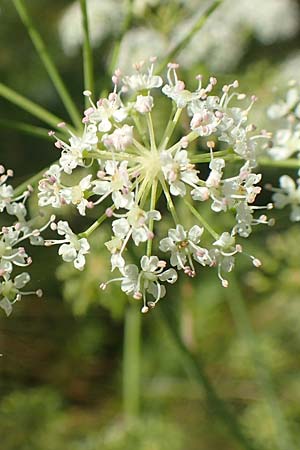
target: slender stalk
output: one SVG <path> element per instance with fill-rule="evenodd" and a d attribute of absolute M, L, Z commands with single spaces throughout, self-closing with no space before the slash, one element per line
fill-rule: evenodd
<path fill-rule="evenodd" d="M 52 127 L 58 129 L 57 124 L 63 121 L 62 119 L 56 116 L 40 106 L 28 99 L 18 93 L 12 89 L 1 83 L 0 84 L 0 96 L 5 98 L 12 103 L 18 106 Z"/>
<path fill-rule="evenodd" d="M 104 213 L 84 232 L 81 233 L 77 236 L 80 238 L 88 238 L 108 217 L 106 213 Z M 115 209 L 114 205 L 113 204 L 110 208 L 113 210 Z"/>
<path fill-rule="evenodd" d="M 140 119 L 138 115 L 134 113 L 132 116 L 137 130 L 141 139 L 142 139 L 143 143 L 145 147 L 149 147 L 148 146 L 147 134 L 144 128 L 141 124 Z"/>
<path fill-rule="evenodd" d="M 170 50 L 165 58 L 159 66 L 155 72 L 160 73 L 168 63 L 174 59 L 186 46 L 195 34 L 203 27 L 207 20 L 215 10 L 224 0 L 214 0 L 212 3 L 196 22 L 182 39 L 174 46 Z"/>
<path fill-rule="evenodd" d="M 130 421 L 138 416 L 140 404 L 140 346 L 141 324 L 141 314 L 139 309 L 135 303 L 133 303 L 128 305 L 125 315 L 124 331 L 123 362 L 123 410 L 126 421 Z"/>
<path fill-rule="evenodd" d="M 224 290 L 230 310 L 241 338 L 247 343 L 250 356 L 252 360 L 256 375 L 257 382 L 266 401 L 269 407 L 270 414 L 273 419 L 276 428 L 278 448 L 281 450 L 291 450 L 295 449 L 287 425 L 274 389 L 270 373 L 264 361 L 263 353 L 261 353 L 259 340 L 255 334 L 248 315 L 243 295 L 236 279 L 233 277 L 231 281 L 232 291 Z"/>
<path fill-rule="evenodd" d="M 158 182 L 156 178 L 153 182 L 151 190 L 150 209 L 150 210 L 154 210 L 155 209 L 156 201 L 157 190 Z M 150 257 L 151 255 L 152 249 L 152 245 L 153 239 L 148 239 L 147 244 L 147 256 Z M 150 232 L 153 232 L 154 224 L 154 223 L 153 219 L 150 219 L 149 224 L 149 228 Z"/>
<path fill-rule="evenodd" d="M 189 143 L 190 143 L 199 138 L 199 134 L 194 130 L 195 131 L 191 131 L 187 136 L 186 134 L 186 138 L 188 142 Z M 178 142 L 169 148 L 166 150 L 171 153 L 172 152 L 177 150 L 181 148 L 181 143 L 180 141 Z"/>
<path fill-rule="evenodd" d="M 83 43 L 83 59 L 84 81 L 84 86 L 85 90 L 89 90 L 94 94 L 94 76 L 93 59 L 91 43 L 90 41 L 89 24 L 87 8 L 86 0 L 80 0 L 81 11 L 82 15 L 82 24 L 84 40 Z M 86 107 L 90 104 L 87 96 L 85 100 Z"/>
<path fill-rule="evenodd" d="M 173 119 L 170 119 L 167 126 L 160 145 L 159 144 L 159 149 L 165 149 L 170 139 L 182 112 L 182 108 L 178 108 L 175 113 L 173 117 Z"/>
<path fill-rule="evenodd" d="M 260 158 L 257 163 L 261 166 L 272 167 L 284 168 L 299 169 L 300 167 L 300 160 L 295 158 L 292 158 L 284 160 L 273 160 L 266 158 Z"/>
<path fill-rule="evenodd" d="M 192 213 L 199 221 L 204 227 L 211 235 L 215 240 L 219 239 L 219 235 L 218 234 L 208 223 L 198 211 L 185 199 L 184 198 L 184 202 L 188 208 L 189 208 Z"/>
<path fill-rule="evenodd" d="M 148 130 L 150 138 L 150 141 L 151 151 L 155 151 L 156 149 L 155 137 L 154 130 L 151 113 L 150 112 L 146 114 L 146 118 L 147 122 Z"/>
<path fill-rule="evenodd" d="M 171 308 L 162 304 L 158 309 L 161 320 L 166 329 L 167 329 L 175 347 L 180 356 L 180 360 L 184 369 L 193 381 L 197 382 L 205 391 L 208 402 L 212 409 L 212 415 L 217 417 L 227 428 L 231 434 L 241 445 L 240 449 L 251 450 L 258 450 L 254 443 L 249 439 L 231 411 L 224 401 L 219 397 L 214 387 L 207 376 L 205 372 L 203 363 L 198 354 L 196 358 L 188 349 L 182 339 L 178 330 L 178 325 Z"/>
<path fill-rule="evenodd" d="M 180 222 L 174 205 L 171 195 L 170 195 L 168 187 L 163 176 L 162 175 L 159 179 L 167 202 L 168 207 L 171 213 L 173 220 L 176 226 L 179 222 Z"/>
<path fill-rule="evenodd" d="M 51 57 L 50 56 L 41 36 L 34 25 L 26 8 L 24 0 L 13 0 L 16 9 L 23 23 L 26 28 L 38 54 L 45 67 L 48 74 L 56 90 L 70 116 L 75 126 L 79 129 L 82 127 L 81 119 L 74 102 L 67 90 L 65 85 Z"/>
<path fill-rule="evenodd" d="M 111 152 L 103 150 L 97 150 L 93 151 L 85 151 L 83 152 L 83 156 L 87 158 L 98 158 L 111 160 L 112 156 Z M 122 161 L 125 160 L 129 161 L 134 159 L 134 155 L 123 152 L 121 153 L 115 153 L 114 155 L 114 159 L 118 161 Z"/>
<path fill-rule="evenodd" d="M 237 160 L 242 159 L 237 155 L 233 154 L 231 149 L 226 149 L 228 150 L 224 150 L 213 152 L 213 156 L 217 158 L 229 158 L 229 157 L 233 160 Z M 211 154 L 209 153 L 204 153 L 200 154 L 197 154 L 193 155 L 189 158 L 191 163 L 201 163 L 210 162 L 211 160 Z"/>
<path fill-rule="evenodd" d="M 21 195 L 27 188 L 28 185 L 34 187 L 43 176 L 44 174 L 48 169 L 48 167 L 46 168 L 44 168 L 40 171 L 25 181 L 19 185 L 14 189 L 15 196 Z"/>

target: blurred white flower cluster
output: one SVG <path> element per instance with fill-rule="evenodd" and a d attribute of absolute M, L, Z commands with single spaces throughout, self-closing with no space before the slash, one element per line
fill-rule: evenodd
<path fill-rule="evenodd" d="M 230 70 L 237 64 L 243 55 L 249 38 L 253 36 L 265 45 L 290 38 L 297 33 L 299 21 L 299 9 L 296 0 L 225 0 L 214 14 L 179 55 L 178 60 L 187 68 L 204 60 L 211 71 Z M 119 54 L 118 66 L 127 71 L 135 61 L 149 57 L 154 54 L 159 57 L 166 53 L 168 49 L 181 39 L 202 15 L 205 4 L 200 0 L 173 1 L 143 0 L 134 0 L 132 4 L 132 14 L 138 19 L 135 27 L 128 30 L 123 37 Z M 101 0 L 88 0 L 88 10 L 92 43 L 98 45 L 119 31 L 126 18 L 125 2 L 114 0 L 107 1 Z M 59 33 L 64 50 L 68 54 L 74 54 L 84 40 L 81 33 L 81 18 L 79 2 L 74 2 L 65 11 L 59 23 Z M 171 14 L 178 19 L 170 30 L 164 30 L 160 21 L 155 21 L 151 27 L 143 25 L 143 20 L 149 9 L 158 8 L 158 16 L 161 8 L 163 12 L 169 8 Z"/>
<path fill-rule="evenodd" d="M 276 103 L 270 106 L 268 113 L 269 118 L 277 123 L 277 131 L 275 132 L 272 146 L 268 151 L 269 156 L 276 161 L 282 161 L 284 167 L 284 161 L 292 157 L 300 158 L 300 87 L 295 81 L 291 81 L 289 85 L 284 99 L 281 99 Z M 271 188 L 275 192 L 273 196 L 274 206 L 281 209 L 289 205 L 291 208 L 290 219 L 293 221 L 300 221 L 300 168 L 295 182 L 289 175 L 282 175 L 279 180 L 280 188 Z"/>
<path fill-rule="evenodd" d="M 179 61 L 186 65 L 191 65 L 204 60 L 211 71 L 232 70 L 242 57 L 250 37 L 253 36 L 265 45 L 290 38 L 297 33 L 299 25 L 299 8 L 295 0 L 226 0 L 216 11 L 199 32 L 193 38 L 189 44 L 179 56 Z M 195 16 L 186 23 L 181 23 L 178 30 L 175 30 L 174 35 L 178 39 L 186 30 L 188 25 L 192 26 L 195 20 Z"/>
<path fill-rule="evenodd" d="M 27 285 L 30 280 L 30 275 L 26 272 L 20 272 L 20 268 L 31 266 L 32 260 L 27 251 L 23 245 L 29 244 L 34 245 L 43 245 L 44 241 L 40 233 L 53 223 L 55 217 L 51 216 L 49 222 L 41 228 L 37 229 L 32 227 L 31 222 L 26 219 L 27 212 L 25 203 L 33 189 L 29 186 L 19 195 L 7 181 L 14 173 L 10 170 L 6 171 L 4 167 L 0 165 L 0 211 L 6 218 L 7 225 L 2 226 L 0 233 L 0 307 L 9 315 L 15 302 L 20 301 L 22 296 L 26 295 L 35 294 L 40 298 L 43 292 L 39 289 L 36 291 L 24 291 L 23 288 Z M 17 274 L 13 273 L 17 270 Z"/>
<path fill-rule="evenodd" d="M 112 271 L 118 271 L 118 275 L 107 282 L 100 282 L 103 290 L 113 281 L 119 282 L 123 291 L 134 298 L 142 301 L 142 312 L 148 312 L 166 293 L 165 283 L 176 283 L 179 271 L 193 278 L 198 270 L 197 266 L 216 267 L 218 276 L 223 286 L 228 287 L 226 273 L 233 269 L 237 255 L 244 253 L 239 238 L 248 238 L 254 225 L 270 223 L 264 214 L 256 216 L 256 211 L 264 207 L 253 204 L 260 189 L 261 175 L 254 172 L 258 157 L 268 143 L 271 136 L 265 131 L 258 132 L 248 119 L 249 112 L 256 99 L 237 92 L 238 81 L 225 85 L 215 94 L 217 80 L 212 76 L 206 85 L 199 74 L 196 79 L 197 88 L 193 91 L 188 90 L 178 75 L 178 64 L 169 63 L 166 81 L 155 73 L 155 57 L 147 63 L 137 63 L 133 74 L 125 75 L 118 69 L 112 77 L 113 89 L 107 96 L 94 102 L 90 91 L 83 91 L 90 103 L 83 116 L 84 129 L 80 136 L 71 132 L 67 143 L 52 133 L 56 147 L 61 153 L 58 163 L 51 166 L 39 184 L 39 205 L 61 208 L 65 205 L 73 205 L 83 217 L 92 207 L 98 218 L 88 229 L 76 236 L 65 221 L 50 225 L 62 238 L 45 240 L 45 245 L 59 245 L 59 253 L 65 261 L 71 261 L 78 270 L 84 269 L 85 256 L 90 250 L 87 238 L 105 220 L 111 221 L 111 238 L 105 245 L 110 255 Z M 210 223 L 202 216 L 208 204 L 213 214 L 227 213 L 232 223 L 231 229 L 215 231 L 217 220 L 213 215 Z M 170 115 L 165 125 L 157 127 L 155 104 L 162 101 L 170 103 Z M 142 254 L 139 265 L 131 263 L 135 253 Z M 161 235 L 161 231 L 171 220 L 173 224 L 168 230 L 167 236 Z M 202 179 L 199 169 L 201 162 L 208 173 Z M 245 253 L 257 267 L 261 264 L 258 259 Z M 184 214 L 177 208 L 178 202 L 183 203 L 186 210 Z M 74 184 L 74 170 L 81 179 Z M 67 129 L 63 123 L 58 126 Z M 158 226 L 164 220 L 164 227 Z"/>

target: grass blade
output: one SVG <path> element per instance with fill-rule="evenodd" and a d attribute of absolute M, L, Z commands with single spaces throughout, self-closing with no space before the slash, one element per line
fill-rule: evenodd
<path fill-rule="evenodd" d="M 178 330 L 177 320 L 170 307 L 165 304 L 160 304 L 158 310 L 158 312 L 162 321 L 168 332 L 180 356 L 180 360 L 184 369 L 190 377 L 204 389 L 205 391 L 208 403 L 212 407 L 214 416 L 218 417 L 221 422 L 226 425 L 228 430 L 231 434 L 240 444 L 240 449 L 251 450 L 257 450 L 257 448 L 244 432 L 234 415 L 223 400 L 218 395 L 214 387 L 205 373 L 203 365 L 198 354 L 196 358 L 188 349 L 182 339 Z"/>
<path fill-rule="evenodd" d="M 54 128 L 57 128 L 57 124 L 63 121 L 62 119 L 56 116 L 37 104 L 18 93 L 12 89 L 1 83 L 0 84 L 0 96 L 5 98 L 12 103 L 16 104 L 16 105 L 25 110 L 42 121 Z"/>
<path fill-rule="evenodd" d="M 0 119 L 0 127 L 2 127 L 8 129 L 16 130 L 22 133 L 40 138 L 51 141 L 53 141 L 53 137 L 49 136 L 48 132 L 49 130 L 45 128 L 36 126 L 22 122 L 15 121 L 11 120 Z M 58 133 L 55 135 L 59 137 L 59 134 Z"/>
<path fill-rule="evenodd" d="M 49 54 L 40 34 L 35 27 L 27 11 L 24 0 L 13 0 L 14 4 L 21 19 L 26 28 L 40 58 L 44 65 L 49 76 L 52 81 L 55 88 L 71 118 L 75 126 L 79 129 L 82 127 L 81 118 L 76 107 L 76 106 L 66 88 L 63 81 L 58 72 L 52 59 Z"/>
<path fill-rule="evenodd" d="M 80 0 L 81 11 L 82 15 L 82 24 L 84 41 L 83 42 L 83 58 L 84 80 L 84 89 L 89 90 L 94 94 L 94 78 L 93 57 L 91 43 L 90 41 L 89 24 L 87 8 L 86 0 Z M 87 96 L 85 100 L 87 107 L 89 104 Z"/>
<path fill-rule="evenodd" d="M 295 448 L 287 426 L 285 418 L 283 414 L 277 397 L 273 385 L 269 371 L 264 361 L 264 357 L 260 349 L 260 343 L 252 327 L 241 290 L 237 281 L 233 276 L 230 282 L 232 287 L 231 291 L 226 291 L 226 295 L 230 310 L 240 336 L 244 339 L 248 346 L 249 355 L 252 360 L 256 375 L 256 379 L 262 394 L 269 407 L 270 414 L 275 424 L 277 435 L 277 442 L 279 450 L 294 450 Z"/>
<path fill-rule="evenodd" d="M 180 41 L 174 46 L 170 50 L 165 58 L 162 62 L 158 67 L 156 71 L 158 74 L 165 68 L 167 64 L 175 58 L 185 47 L 196 33 L 203 27 L 207 20 L 211 15 L 220 5 L 225 0 L 214 0 L 213 2 L 201 16 L 194 25 Z"/>

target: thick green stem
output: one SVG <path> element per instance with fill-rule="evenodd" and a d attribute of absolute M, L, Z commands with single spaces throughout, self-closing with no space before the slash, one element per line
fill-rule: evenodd
<path fill-rule="evenodd" d="M 83 43 L 83 58 L 84 80 L 84 86 L 85 90 L 88 90 L 94 93 L 94 77 L 93 60 L 92 49 L 90 40 L 89 25 L 87 7 L 86 0 L 80 0 L 81 11 L 82 15 L 82 24 L 84 40 Z M 89 103 L 88 97 L 86 97 L 85 103 L 87 107 Z"/>
<path fill-rule="evenodd" d="M 256 375 L 257 382 L 266 401 L 269 407 L 270 414 L 273 420 L 277 434 L 278 449 L 283 450 L 293 450 L 295 449 L 283 414 L 277 397 L 273 385 L 270 373 L 264 361 L 264 357 L 260 349 L 260 344 L 258 339 L 253 330 L 247 311 L 242 292 L 237 281 L 233 277 L 231 281 L 232 289 L 225 292 L 228 303 L 236 326 L 241 338 L 247 343 L 250 356 L 252 360 Z"/>
<path fill-rule="evenodd" d="M 57 124 L 63 121 L 62 119 L 56 116 L 40 106 L 28 99 L 16 92 L 12 89 L 1 83 L 0 84 L 0 96 L 5 98 L 12 103 L 18 106 L 31 114 L 47 124 L 56 129 L 58 129 Z"/>
<path fill-rule="evenodd" d="M 79 129 L 82 127 L 81 118 L 73 101 L 65 86 L 63 81 L 52 59 L 49 54 L 47 49 L 39 33 L 35 27 L 26 8 L 24 0 L 13 0 L 16 9 L 22 21 L 26 28 L 39 56 L 44 65 L 49 76 L 57 92 L 70 116 L 75 126 Z"/>
<path fill-rule="evenodd" d="M 292 158 L 284 160 L 274 160 L 266 158 L 261 158 L 257 161 L 259 166 L 271 167 L 286 168 L 295 169 L 299 169 L 300 167 L 300 160 L 295 158 Z"/>
<path fill-rule="evenodd" d="M 167 330 L 180 357 L 180 360 L 184 369 L 191 378 L 194 381 L 200 385 L 205 391 L 208 403 L 212 409 L 212 417 L 216 416 L 227 428 L 232 435 L 241 445 L 241 449 L 250 450 L 257 450 L 257 448 L 246 435 L 238 422 L 227 405 L 218 395 L 214 387 L 211 383 L 204 370 L 204 367 L 199 356 L 195 357 L 187 348 L 182 339 L 178 330 L 178 325 L 171 308 L 161 304 L 158 310 L 163 324 Z"/>
<path fill-rule="evenodd" d="M 125 314 L 124 333 L 123 362 L 123 409 L 125 420 L 130 421 L 138 417 L 140 404 L 140 351 L 141 329 L 141 314 L 139 309 L 135 303 L 129 304 Z"/>
<path fill-rule="evenodd" d="M 159 66 L 155 72 L 160 73 L 170 61 L 173 61 L 175 57 L 179 54 L 181 50 L 183 50 L 196 33 L 203 27 L 207 20 L 215 10 L 224 0 L 214 0 L 211 5 L 201 16 L 194 25 L 180 41 L 173 47 L 170 50 L 165 58 Z"/>

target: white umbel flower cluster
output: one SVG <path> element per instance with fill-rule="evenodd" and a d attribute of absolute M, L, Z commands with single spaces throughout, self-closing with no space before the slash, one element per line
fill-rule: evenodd
<path fill-rule="evenodd" d="M 297 164 L 297 158 L 299 161 L 300 155 L 300 87 L 295 81 L 291 81 L 286 92 L 285 97 L 280 100 L 269 107 L 268 112 L 269 118 L 277 123 L 277 130 L 274 136 L 272 147 L 267 151 L 270 158 L 283 165 L 288 162 L 293 157 L 296 164 L 292 163 L 292 167 L 300 167 L 300 163 Z M 300 222 L 300 169 L 298 169 L 297 178 L 295 182 L 291 176 L 285 174 L 280 177 L 279 182 L 279 188 L 270 187 L 275 192 L 273 196 L 274 206 L 279 209 L 283 209 L 287 206 L 291 207 L 290 220 L 296 222 Z"/>
<path fill-rule="evenodd" d="M 19 194 L 7 181 L 13 174 L 12 170 L 6 170 L 1 164 L 0 169 L 0 212 L 7 215 L 7 222 L 13 223 L 10 225 L 2 226 L 0 233 L 0 306 L 8 316 L 12 313 L 13 304 L 21 300 L 22 296 L 34 294 L 41 298 L 42 294 L 41 288 L 35 291 L 24 291 L 23 288 L 30 282 L 30 275 L 26 272 L 20 272 L 20 268 L 26 268 L 31 265 L 32 259 L 29 255 L 24 245 L 28 244 L 35 245 L 44 245 L 44 240 L 40 234 L 50 225 L 54 223 L 55 217 L 51 216 L 49 221 L 41 228 L 33 228 L 31 222 L 26 219 L 27 213 L 25 204 L 32 191 L 32 187 L 28 186 Z M 14 274 L 16 268 L 18 274 Z"/>
<path fill-rule="evenodd" d="M 142 301 L 142 312 L 148 312 L 166 293 L 165 283 L 175 283 L 179 270 L 191 277 L 196 276 L 199 266 L 217 267 L 217 274 L 224 287 L 229 284 L 223 274 L 233 269 L 236 255 L 243 253 L 242 245 L 235 240 L 248 237 L 254 225 L 269 222 L 265 215 L 255 217 L 255 199 L 260 190 L 261 175 L 254 172 L 258 156 L 271 137 L 265 132 L 256 132 L 254 127 L 248 120 L 248 114 L 256 98 L 247 99 L 245 95 L 237 92 L 238 82 L 223 86 L 220 95 L 215 94 L 217 80 L 212 76 L 206 85 L 198 75 L 196 91 L 189 91 L 178 75 L 178 64 L 168 64 L 167 81 L 155 73 L 154 57 L 148 62 L 135 64 L 135 73 L 124 76 L 118 68 L 113 75 L 113 91 L 105 98 L 93 102 L 91 91 L 84 92 L 91 104 L 84 112 L 82 134 L 76 135 L 70 131 L 69 141 L 65 142 L 50 132 L 56 139 L 55 146 L 62 152 L 59 161 L 50 167 L 39 184 L 39 205 L 61 208 L 65 205 L 72 205 L 84 217 L 92 207 L 99 218 L 88 229 L 76 236 L 65 221 L 59 221 L 54 227 L 62 238 L 45 241 L 45 245 L 60 245 L 59 253 L 65 261 L 71 261 L 77 269 L 83 270 L 86 256 L 90 249 L 87 238 L 106 219 L 111 221 L 111 239 L 104 244 L 110 254 L 111 270 L 120 274 L 100 286 L 104 289 L 111 281 L 118 281 L 126 294 Z M 228 230 L 217 230 L 202 217 L 203 203 L 209 204 L 213 214 L 230 214 L 233 226 Z M 158 95 L 162 96 L 161 101 L 170 102 L 172 111 L 164 127 L 156 122 L 156 104 Z M 160 224 L 168 215 L 166 205 L 174 224 L 163 237 Z M 185 203 L 187 215 L 181 216 L 176 208 L 177 201 Z M 205 178 L 201 178 L 199 168 L 202 163 L 210 170 Z M 132 264 L 132 257 L 136 253 L 141 255 L 140 263 Z M 83 177 L 74 184 L 73 171 Z M 254 265 L 259 266 L 258 261 L 251 256 Z M 185 125 L 184 132 L 180 122 L 181 116 Z M 226 176 L 229 164 L 231 176 Z M 66 131 L 65 124 L 59 124 Z M 194 223 L 190 225 L 191 216 Z"/>

